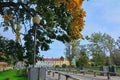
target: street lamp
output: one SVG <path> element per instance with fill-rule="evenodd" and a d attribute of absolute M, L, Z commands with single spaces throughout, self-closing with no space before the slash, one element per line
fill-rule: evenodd
<path fill-rule="evenodd" d="M 37 31 L 37 27 L 40 22 L 40 19 L 38 15 L 35 15 L 33 18 L 34 30 L 34 47 L 33 60 L 33 67 L 35 67 L 35 63 L 36 51 L 36 41 Z"/>

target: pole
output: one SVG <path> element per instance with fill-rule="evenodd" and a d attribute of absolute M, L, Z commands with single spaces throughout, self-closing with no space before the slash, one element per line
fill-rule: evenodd
<path fill-rule="evenodd" d="M 34 48 L 33 61 L 33 69 L 35 67 L 35 63 L 36 51 L 36 37 L 37 33 L 36 28 L 37 30 L 37 24 L 36 26 L 34 22 Z"/>

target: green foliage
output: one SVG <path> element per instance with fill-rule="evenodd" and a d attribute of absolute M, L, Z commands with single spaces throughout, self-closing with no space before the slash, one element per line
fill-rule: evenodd
<path fill-rule="evenodd" d="M 6 46 L 8 42 L 8 40 L 4 37 L 0 35 L 0 52 L 5 53 L 6 49 L 5 51 L 6 47 Z"/>
<path fill-rule="evenodd" d="M 77 59 L 76 63 L 76 67 L 79 67 L 77 68 L 82 67 L 84 66 L 84 67 L 88 66 L 88 63 L 89 59 L 85 52 L 82 52 L 78 55 L 80 55 L 79 58 L 80 59 Z"/>
<path fill-rule="evenodd" d="M 77 66 L 75 65 L 72 65 L 67 67 L 71 68 L 75 68 Z"/>
<path fill-rule="evenodd" d="M 109 64 L 113 65 L 111 64 L 113 64 L 113 60 L 111 54 L 114 52 L 112 52 L 114 48 L 115 50 L 115 45 L 114 47 L 115 43 L 113 42 L 115 42 L 113 38 L 107 34 L 103 33 L 105 34 L 99 33 L 93 33 L 90 38 L 89 41 L 92 43 L 88 45 L 89 49 L 89 52 L 93 57 L 96 65 L 105 65 L 107 61 L 106 62 L 106 57 L 108 56 L 106 56 L 109 52 L 110 55 Z"/>
<path fill-rule="evenodd" d="M 25 57 L 27 60 L 29 64 L 33 64 L 33 56 L 32 58 L 34 51 L 34 47 L 35 29 L 37 34 L 36 39 L 37 42 L 36 47 L 36 55 L 39 53 L 40 49 L 43 51 L 50 49 L 49 46 L 53 41 L 54 40 L 58 40 L 64 43 L 67 42 L 69 42 L 74 39 L 70 33 L 70 23 L 73 21 L 70 12 L 68 12 L 67 7 L 67 5 L 62 3 L 60 5 L 59 3 L 59 8 L 56 4 L 56 0 L 25 0 L 27 1 L 19 0 L 1 0 L 0 3 L 0 5 L 3 5 L 0 8 L 0 14 L 3 16 L 4 20 L 2 23 L 2 25 L 5 31 L 9 29 L 9 26 L 12 30 L 14 34 L 15 32 L 16 36 L 18 42 L 19 38 L 19 36 L 22 34 L 23 37 L 24 38 L 19 40 L 24 40 L 25 43 L 24 44 L 25 53 L 26 53 Z M 40 20 L 40 23 L 33 23 L 35 22 L 31 20 L 37 15 Z M 22 29 L 21 31 L 23 32 L 21 33 L 19 29 L 19 31 L 17 31 L 18 25 L 20 25 L 25 31 L 24 33 Z M 82 19 L 82 22 L 80 25 L 83 25 L 84 21 Z M 82 29 L 78 29 L 78 35 L 79 33 Z M 22 56 L 22 53 L 17 53 L 21 55 L 18 56 Z M 82 15 L 85 15 L 85 11 L 84 14 Z M 79 10 L 81 10 L 80 7 Z M 80 16 L 82 14 L 81 12 Z M 77 22 L 81 22 L 81 21 L 79 21 Z M 78 17 L 80 17 L 79 15 Z M 83 28 L 83 26 L 81 27 Z M 17 47 L 19 47 L 18 45 Z M 81 4 L 82 6 L 82 3 Z M 83 19 L 83 16 L 82 17 Z"/>
<path fill-rule="evenodd" d="M 67 66 L 68 65 L 64 64 L 63 63 L 62 68 L 66 68 Z"/>
<path fill-rule="evenodd" d="M 24 49 L 22 45 L 18 43 L 13 40 L 9 40 L 4 38 L 5 37 L 0 36 L 0 52 L 3 54 L 4 58 L 3 56 L 0 60 L 2 61 L 6 61 L 11 64 L 13 64 L 15 62 L 20 60 L 21 62 L 23 60 L 24 56 Z"/>
<path fill-rule="evenodd" d="M 116 46 L 117 44 L 118 49 L 120 49 L 120 38 L 119 36 L 116 42 Z"/>
<path fill-rule="evenodd" d="M 92 68 L 94 66 L 96 65 L 93 63 L 91 63 Z"/>
<path fill-rule="evenodd" d="M 95 65 L 99 66 L 97 65 L 104 65 L 105 63 L 104 59 L 105 61 L 105 59 L 102 58 L 104 57 L 99 54 L 96 54 L 93 56 L 95 64 Z"/>
<path fill-rule="evenodd" d="M 3 80 L 11 80 L 9 79 L 11 78 L 7 77 Z"/>
<path fill-rule="evenodd" d="M 17 70 L 17 75 L 20 77 L 25 76 L 23 77 L 27 76 L 26 71 L 26 69 L 19 69 L 21 70 Z"/>
<path fill-rule="evenodd" d="M 61 66 L 57 65 L 56 64 L 55 68 L 59 68 Z"/>
<path fill-rule="evenodd" d="M 79 40 L 72 40 L 71 42 L 67 43 L 66 42 L 66 47 L 65 52 L 66 50 L 65 55 L 69 61 L 70 63 L 70 67 L 72 65 L 72 61 L 75 56 L 76 56 L 77 52 L 77 48 L 79 45 Z"/>
<path fill-rule="evenodd" d="M 120 50 L 119 49 L 115 49 L 117 50 L 114 50 L 112 55 L 113 61 L 115 65 L 120 65 Z"/>
<path fill-rule="evenodd" d="M 6 80 L 4 79 L 8 80 L 6 79 L 11 80 L 27 80 L 27 76 L 20 76 L 17 74 L 17 70 L 8 70 L 6 71 L 0 72 L 0 80 Z M 9 75 L 8 76 L 8 74 L 9 74 Z"/>
<path fill-rule="evenodd" d="M 37 55 L 36 59 L 40 61 L 44 61 L 44 57 L 42 56 Z"/>

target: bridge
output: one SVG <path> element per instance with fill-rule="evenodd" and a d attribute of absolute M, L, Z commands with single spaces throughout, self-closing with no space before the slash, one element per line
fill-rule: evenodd
<path fill-rule="evenodd" d="M 110 75 L 114 73 L 108 72 L 103 71 L 105 72 L 102 71 L 94 71 L 80 70 L 79 71 L 71 68 L 71 71 L 66 71 L 66 69 L 57 69 L 43 68 L 30 68 L 28 71 L 28 80 L 120 80 L 120 75 L 116 73 L 116 74 L 117 75 L 113 76 Z M 104 74 L 103 73 L 107 75 L 101 75 L 99 74 Z"/>
<path fill-rule="evenodd" d="M 64 72 L 60 71 L 48 70 L 47 73 L 47 79 L 45 80 L 120 80 L 120 76 L 119 75 L 115 76 L 110 76 L 108 72 L 106 76 L 101 76 L 96 74 L 96 72 L 94 72 L 94 75 L 91 74 L 79 73 L 74 72 L 76 71 L 72 72 Z"/>

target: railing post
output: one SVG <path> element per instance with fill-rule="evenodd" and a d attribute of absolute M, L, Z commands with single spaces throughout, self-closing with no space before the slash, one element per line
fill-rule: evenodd
<path fill-rule="evenodd" d="M 39 80 L 40 76 L 40 68 L 38 68 L 38 80 Z"/>
<path fill-rule="evenodd" d="M 66 76 L 66 80 L 70 79 L 69 78 L 69 76 L 68 75 L 64 75 Z"/>
<path fill-rule="evenodd" d="M 30 80 L 30 74 L 31 70 L 30 72 L 31 68 L 28 68 L 28 80 Z"/>
<path fill-rule="evenodd" d="M 110 74 L 111 73 L 107 72 L 107 79 L 110 80 Z"/>
<path fill-rule="evenodd" d="M 50 75 L 51 70 L 50 72 L 48 69 L 47 74 Z"/>
<path fill-rule="evenodd" d="M 58 73 L 58 80 L 60 80 L 60 73 Z"/>
<path fill-rule="evenodd" d="M 83 72 L 83 75 L 85 75 L 85 69 Z"/>
<path fill-rule="evenodd" d="M 54 71 L 52 74 L 53 78 L 54 76 Z"/>
<path fill-rule="evenodd" d="M 96 77 L 96 72 L 94 72 L 94 77 Z"/>

